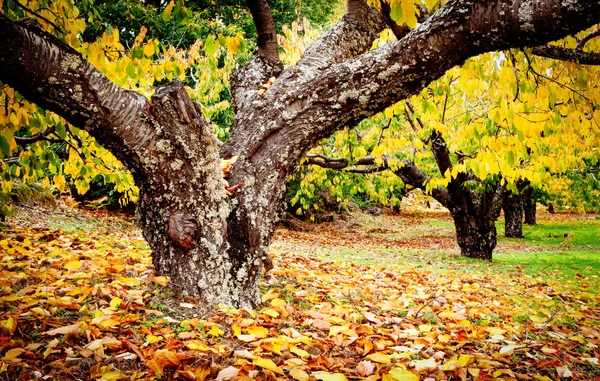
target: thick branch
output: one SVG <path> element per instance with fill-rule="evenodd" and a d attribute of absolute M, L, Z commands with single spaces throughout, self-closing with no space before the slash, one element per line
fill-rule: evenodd
<path fill-rule="evenodd" d="M 0 14 L 0 34 L 4 36 L 0 41 L 0 79 L 17 90 L 29 100 L 64 117 L 71 123 L 85 129 L 134 170 L 138 168 L 139 158 L 136 152 L 138 147 L 143 146 L 153 134 L 139 125 L 147 99 L 139 94 L 119 88 L 90 64 L 82 58 L 79 53 L 31 22 L 12 22 Z"/>
<path fill-rule="evenodd" d="M 201 136 L 213 137 L 212 131 L 197 106 L 190 99 L 181 82 L 175 81 L 157 88 L 151 102 L 140 94 L 117 86 L 81 57 L 79 53 L 31 22 L 13 22 L 0 14 L 0 35 L 4 36 L 0 41 L 0 80 L 16 89 L 26 98 L 44 108 L 55 112 L 77 127 L 84 128 L 102 145 L 108 149 L 131 170 L 137 180 L 144 180 L 150 177 L 156 177 L 156 172 L 160 167 L 166 173 L 171 173 L 170 160 L 179 160 L 184 164 L 193 157 L 192 147 L 204 144 Z M 182 165 L 182 171 L 190 169 Z"/>
<path fill-rule="evenodd" d="M 291 130 L 293 123 L 288 123 L 297 116 L 309 114 L 313 115 L 314 134 L 315 140 L 306 144 L 308 146 L 339 129 L 356 125 L 362 120 L 419 91 L 430 82 L 440 77 L 445 71 L 471 57 L 487 51 L 502 50 L 510 47 L 535 46 L 563 37 L 600 22 L 600 3 L 595 0 L 578 0 L 576 8 L 561 0 L 513 1 L 490 2 L 485 0 L 455 0 L 449 2 L 436 13 L 401 39 L 364 54 L 354 60 L 334 65 L 306 86 L 299 87 L 294 94 L 286 94 L 286 98 L 299 100 L 293 113 L 287 116 L 286 122 Z M 532 10 L 524 13 L 524 8 Z"/>
<path fill-rule="evenodd" d="M 348 0 L 345 14 L 340 22 L 307 48 L 297 66 L 310 72 L 327 68 L 333 64 L 346 61 L 363 53 L 369 49 L 374 41 L 385 27 L 384 21 L 380 13 L 368 6 L 364 0 Z"/>
<path fill-rule="evenodd" d="M 258 55 L 259 55 L 276 65 L 281 65 L 281 62 L 279 58 L 277 38 L 277 34 L 275 26 L 269 6 L 266 0 L 247 0 L 247 4 L 253 18 L 253 20 L 257 30 L 257 35 Z"/>
<path fill-rule="evenodd" d="M 585 52 L 579 49 L 572 49 L 564 48 L 552 45 L 543 45 L 532 48 L 532 53 L 535 55 L 548 58 L 574 62 L 584 65 L 600 65 L 600 53 L 589 52 Z"/>

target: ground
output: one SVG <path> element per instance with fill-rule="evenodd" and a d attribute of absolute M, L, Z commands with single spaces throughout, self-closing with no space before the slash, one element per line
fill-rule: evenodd
<path fill-rule="evenodd" d="M 137 379 L 227 380 L 280 379 L 339 381 L 349 380 L 518 379 L 524 380 L 599 379 L 600 283 L 600 221 L 593 215 L 540 213 L 538 225 L 524 228 L 525 239 L 504 239 L 499 222 L 499 244 L 491 264 L 459 257 L 450 216 L 442 212 L 418 211 L 375 217 L 357 212 L 346 219 L 319 225 L 296 224 L 296 230 L 278 228 L 271 251 L 275 267 L 261 282 L 262 305 L 258 309 L 200 308 L 193 301 L 170 293 L 167 280 L 153 273 L 148 248 L 131 216 L 60 207 L 51 209 L 36 207 L 20 209 L 0 234 L 0 292 L 0 379 L 112 380 Z"/>

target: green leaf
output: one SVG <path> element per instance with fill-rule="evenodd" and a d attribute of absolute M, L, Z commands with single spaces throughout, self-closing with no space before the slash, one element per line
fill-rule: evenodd
<path fill-rule="evenodd" d="M 217 46 L 214 37 L 211 35 L 206 39 L 204 48 L 206 55 L 210 57 L 214 56 Z"/>
<path fill-rule="evenodd" d="M 127 64 L 126 68 L 126 72 L 129 77 L 134 79 L 138 77 L 137 76 L 135 65 L 134 66 L 133 61 L 131 61 Z"/>
<path fill-rule="evenodd" d="M 9 153 L 10 155 L 10 146 L 7 140 L 4 136 L 0 135 L 0 148 L 2 152 L 4 157 L 6 157 Z"/>
<path fill-rule="evenodd" d="M 395 22 L 400 23 L 401 23 L 403 16 L 402 8 L 401 6 L 401 2 L 399 1 L 393 1 L 391 5 L 390 16 Z"/>

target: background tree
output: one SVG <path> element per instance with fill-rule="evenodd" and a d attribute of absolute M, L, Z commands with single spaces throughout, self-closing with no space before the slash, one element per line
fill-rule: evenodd
<path fill-rule="evenodd" d="M 361 121 L 414 94 L 458 64 L 485 52 L 524 46 L 537 46 L 588 28 L 600 21 L 600 5 L 596 0 L 560 1 L 497 2 L 454 0 L 437 9 L 439 2 L 428 3 L 433 13 L 416 28 L 418 7 L 413 1 L 393 2 L 389 15 L 407 34 L 395 33 L 399 39 L 371 51 L 372 43 L 386 26 L 380 11 L 357 0 L 349 0 L 346 13 L 339 23 L 309 47 L 297 64 L 285 69 L 279 59 L 275 25 L 265 0 L 248 2 L 258 34 L 258 49 L 251 61 L 232 76 L 231 91 L 236 113 L 229 140 L 221 147 L 200 106 L 192 101 L 181 82 L 173 81 L 150 91 L 157 74 L 138 77 L 139 91 L 123 89 L 129 79 L 111 81 L 99 68 L 109 59 L 95 50 L 91 55 L 72 30 L 61 40 L 29 21 L 12 22 L 6 15 L 0 16 L 0 31 L 5 38 L 0 41 L 0 78 L 29 100 L 61 115 L 73 125 L 80 126 L 129 168 L 140 190 L 139 213 L 144 226 L 144 234 L 153 251 L 153 262 L 157 272 L 168 275 L 176 288 L 207 303 L 252 304 L 257 301 L 257 282 L 263 268 L 269 265 L 267 250 L 285 193 L 285 183 L 307 150 L 336 131 L 354 127 Z M 427 186 L 434 190 L 447 181 L 449 193 L 465 194 L 464 188 L 452 185 L 452 179 L 469 177 L 458 164 L 452 167 L 442 125 L 435 124 L 426 134 L 436 146 L 436 163 L 445 170 L 441 181 L 429 181 Z M 238 189 L 228 197 L 222 177 L 221 160 L 238 157 L 227 181 Z M 121 67 L 125 71 L 147 71 L 135 60 Z M 468 214 L 465 196 L 464 204 L 454 203 L 455 210 Z M 487 178 L 488 168 L 479 169 L 473 173 L 480 178 Z M 224 40 L 230 50 L 238 46 L 234 39 Z M 586 128 L 587 122 L 574 120 L 576 129 Z M 210 56 L 215 44 L 205 43 L 205 52 Z M 157 51 L 149 47 L 144 56 L 153 56 Z M 173 58 L 162 58 L 165 70 Z M 121 71 L 115 77 L 126 78 Z M 81 24 L 79 19 L 68 23 Z"/>
<path fill-rule="evenodd" d="M 578 65 L 572 62 L 577 57 L 565 55 L 568 49 L 583 49 L 588 43 L 593 52 L 598 50 L 597 41 L 590 39 L 598 33 L 592 30 L 583 33 L 580 40 L 566 39 L 558 46 L 487 54 L 470 59 L 462 67 L 454 69 L 412 99 L 390 107 L 382 114 L 363 122 L 355 130 L 338 132 L 309 154 L 307 163 L 324 168 L 354 173 L 369 173 L 371 178 L 385 178 L 392 171 L 410 188 L 420 188 L 428 192 L 453 214 L 462 255 L 490 260 L 496 243 L 496 229 L 494 224 L 504 200 L 506 237 L 522 237 L 523 206 L 521 200 L 522 189 L 549 189 L 549 184 L 566 180 L 561 174 L 581 172 L 595 154 L 598 143 L 598 72 L 599 56 L 596 52 L 578 58 L 587 65 Z M 303 177 L 315 183 L 314 188 L 329 187 L 332 193 L 342 188 L 332 184 L 327 173 L 320 169 Z M 392 188 L 403 185 L 371 180 L 371 193 L 375 199 L 382 193 L 381 186 Z M 310 207 L 302 198 L 312 194 L 301 188 L 291 200 Z M 549 49 L 561 51 L 550 58 L 545 54 Z M 581 120 L 580 129 L 573 129 L 573 120 Z"/>

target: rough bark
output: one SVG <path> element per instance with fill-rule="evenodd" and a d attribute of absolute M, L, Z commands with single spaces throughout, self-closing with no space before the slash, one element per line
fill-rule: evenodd
<path fill-rule="evenodd" d="M 505 236 L 511 238 L 523 238 L 522 228 L 523 206 L 521 195 L 518 193 L 514 193 L 508 190 L 504 191 L 503 203 L 503 207 L 505 222 Z"/>
<path fill-rule="evenodd" d="M 475 215 L 472 213 L 467 213 L 462 209 L 454 209 L 451 213 L 454 221 L 457 239 L 458 244 L 461 250 L 461 255 L 466 257 L 490 261 L 492 260 L 492 253 L 497 244 L 496 235 L 496 228 L 493 219 Z"/>
<path fill-rule="evenodd" d="M 399 40 L 370 52 L 371 44 L 385 24 L 382 18 L 359 1 L 350 2 L 347 14 L 340 23 L 309 48 L 297 66 L 282 70 L 279 65 L 259 54 L 248 65 L 233 76 L 232 92 L 236 113 L 231 139 L 218 151 L 215 137 L 200 111 L 177 82 L 159 88 L 152 100 L 115 85 L 88 63 L 75 51 L 37 27 L 23 22 L 13 23 L 0 14 L 0 79 L 40 106 L 58 113 L 76 126 L 84 128 L 131 170 L 140 189 L 140 212 L 157 271 L 169 276 L 177 288 L 207 303 L 254 304 L 257 300 L 257 280 L 263 267 L 270 265 L 266 253 L 283 199 L 287 179 L 307 150 L 321 139 L 344 127 L 354 127 L 362 120 L 419 91 L 450 68 L 477 54 L 493 50 L 544 44 L 600 22 L 600 3 L 596 0 L 563 1 L 559 0 L 513 1 L 453 0 Z M 456 224 L 463 254 L 488 260 L 495 243 L 495 228 L 479 217 L 491 210 L 485 197 L 467 197 L 458 185 L 449 188 L 451 210 L 455 219 L 469 227 L 465 233 L 462 225 Z M 240 156 L 230 173 L 229 184 L 241 186 L 230 199 L 226 197 L 218 157 Z M 273 75 L 279 77 L 264 94 L 259 93 L 260 85 Z"/>
<path fill-rule="evenodd" d="M 525 217 L 524 219 L 524 223 L 530 225 L 536 225 L 536 201 L 533 195 L 533 190 L 530 186 L 526 186 L 522 192 L 522 197 L 524 213 Z"/>

